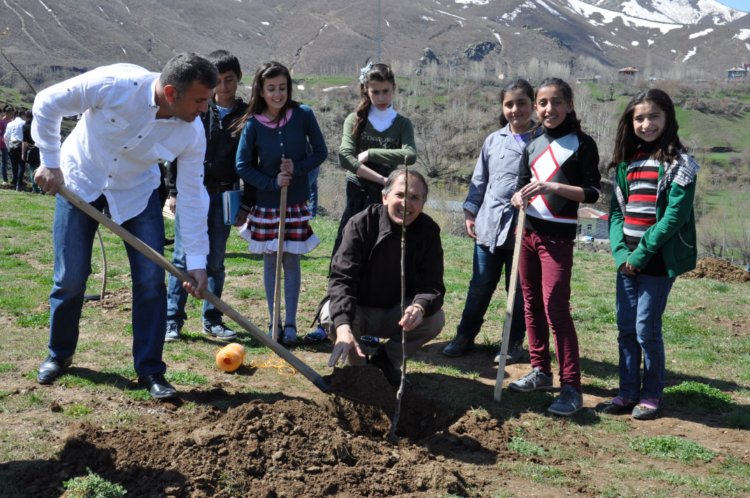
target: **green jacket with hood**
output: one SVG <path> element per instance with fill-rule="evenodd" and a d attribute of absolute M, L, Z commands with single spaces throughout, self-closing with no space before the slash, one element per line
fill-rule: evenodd
<path fill-rule="evenodd" d="M 629 164 L 625 161 L 616 167 L 614 182 L 614 191 L 611 202 L 609 224 L 610 243 L 617 270 L 626 262 L 638 269 L 643 269 L 653 256 L 660 252 L 667 270 L 668 277 L 673 278 L 695 268 L 697 260 L 697 242 L 693 204 L 696 187 L 696 176 L 699 166 L 689 154 L 682 152 L 665 168 L 662 163 L 659 168 L 656 208 L 656 223 L 648 228 L 636 248 L 632 252 L 627 246 L 623 232 L 624 214 L 628 196 L 627 169 Z"/>

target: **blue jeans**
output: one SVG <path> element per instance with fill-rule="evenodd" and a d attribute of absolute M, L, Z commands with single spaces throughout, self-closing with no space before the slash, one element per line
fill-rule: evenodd
<path fill-rule="evenodd" d="M 63 359 L 72 356 L 75 352 L 79 335 L 79 324 L 87 279 L 91 272 L 92 246 L 98 223 L 58 194 L 56 201 L 53 228 L 54 262 L 53 286 L 50 295 L 50 331 L 49 352 L 52 357 Z M 164 270 L 129 245 L 125 244 L 130 264 L 132 283 L 132 306 L 133 352 L 135 371 L 140 376 L 163 373 L 167 370 L 162 358 L 166 320 L 165 301 Z M 144 211 L 121 224 L 124 228 L 161 254 L 163 253 L 164 227 L 157 191 L 153 191 Z M 107 209 L 107 201 L 103 195 L 90 204 L 96 208 L 103 211 Z"/>
<path fill-rule="evenodd" d="M 318 203 L 318 184 L 317 180 L 320 172 L 320 167 L 318 167 L 309 172 L 308 177 L 310 193 L 309 201 L 308 203 L 310 212 L 312 217 L 315 218 L 317 213 Z"/>
<path fill-rule="evenodd" d="M 457 334 L 473 339 L 477 336 L 484 321 L 484 317 L 503 270 L 505 273 L 505 288 L 507 293 L 510 285 L 510 274 L 512 265 L 513 249 L 508 250 L 496 248 L 493 255 L 486 246 L 475 244 L 473 260 L 473 273 L 470 281 L 462 317 L 457 329 Z M 517 285 L 511 325 L 510 338 L 511 343 L 523 341 L 526 329 L 524 315 L 524 303 L 520 285 Z"/>
<path fill-rule="evenodd" d="M 207 259 L 208 290 L 215 295 L 220 298 L 222 294 L 225 278 L 225 268 L 224 264 L 227 242 L 231 229 L 231 225 L 224 225 L 221 193 L 209 194 L 210 201 L 208 213 L 208 224 L 209 252 Z M 176 321 L 181 327 L 186 319 L 185 306 L 188 295 L 178 278 L 170 274 L 167 289 L 167 319 Z M 186 257 L 182 247 L 178 216 L 175 220 L 175 237 L 173 257 L 173 264 L 182 270 L 186 270 Z M 222 313 L 218 310 L 208 300 L 203 300 L 203 321 L 209 324 L 215 324 L 222 321 Z"/>
<path fill-rule="evenodd" d="M 665 276 L 654 276 L 639 274 L 633 277 L 618 272 L 616 283 L 616 308 L 618 329 L 619 365 L 619 373 L 620 381 L 619 396 L 632 401 L 637 401 L 644 398 L 661 398 L 665 382 L 665 353 L 662 332 L 662 318 L 674 280 Z M 643 355 L 643 374 L 641 379 L 641 359 Z"/>

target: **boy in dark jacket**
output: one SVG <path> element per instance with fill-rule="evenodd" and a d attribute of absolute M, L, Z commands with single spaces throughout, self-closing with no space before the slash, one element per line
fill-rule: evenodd
<path fill-rule="evenodd" d="M 236 93 L 242 77 L 241 69 L 237 57 L 224 50 L 217 50 L 206 56 L 217 68 L 219 76 L 213 100 L 209 103 L 208 111 L 201 116 L 205 131 L 207 144 L 204 162 L 204 183 L 210 199 L 208 218 L 209 253 L 207 258 L 208 290 L 221 298 L 225 276 L 224 259 L 231 226 L 224 223 L 222 204 L 222 192 L 237 189 L 239 181 L 235 168 L 235 159 L 239 137 L 232 134 L 232 124 L 246 111 L 247 105 Z M 170 274 L 167 295 L 167 320 L 165 342 L 178 340 L 186 316 L 185 309 L 187 295 L 178 279 Z M 203 331 L 208 335 L 224 340 L 232 340 L 237 334 L 222 322 L 222 314 L 210 302 L 203 300 Z M 171 192 L 166 205 L 174 213 L 175 200 L 178 193 L 175 187 L 178 170 L 177 164 L 169 163 L 166 183 Z M 254 203 L 254 189 L 245 183 L 243 193 L 242 206 L 234 225 L 239 226 L 244 223 L 250 205 Z M 175 266 L 184 270 L 186 263 L 178 227 L 180 223 L 175 223 L 175 241 L 173 260 Z"/>

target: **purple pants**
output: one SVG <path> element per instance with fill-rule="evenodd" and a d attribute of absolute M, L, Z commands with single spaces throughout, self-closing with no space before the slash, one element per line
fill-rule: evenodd
<path fill-rule="evenodd" d="M 539 367 L 544 373 L 551 374 L 550 337 L 550 328 L 554 335 L 556 353 L 559 366 L 560 383 L 569 385 L 581 391 L 579 349 L 577 336 L 570 310 L 571 278 L 573 262 L 573 240 L 550 237 L 525 229 L 523 236 L 519 264 L 520 279 L 525 304 L 524 308 L 531 363 L 531 367 Z"/>

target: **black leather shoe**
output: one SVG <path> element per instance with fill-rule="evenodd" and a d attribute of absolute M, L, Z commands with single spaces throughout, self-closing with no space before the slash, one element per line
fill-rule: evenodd
<path fill-rule="evenodd" d="M 473 347 L 474 343 L 473 339 L 457 333 L 456 337 L 443 348 L 442 353 L 443 354 L 450 357 L 458 357 L 462 356 Z"/>
<path fill-rule="evenodd" d="M 383 345 L 381 345 L 377 350 L 375 354 L 370 357 L 369 363 L 382 371 L 387 381 L 394 387 L 399 387 L 401 380 L 401 371 L 395 367 L 389 358 Z"/>
<path fill-rule="evenodd" d="M 65 359 L 53 358 L 52 356 L 48 356 L 43 363 L 39 367 L 37 380 L 39 384 L 51 384 L 56 380 L 69 368 L 72 363 L 72 356 Z"/>
<path fill-rule="evenodd" d="M 163 374 L 152 374 L 144 376 L 138 378 L 138 385 L 148 390 L 151 396 L 156 399 L 164 399 L 177 398 L 178 394 L 175 388 L 168 382 L 166 380 Z"/>
<path fill-rule="evenodd" d="M 508 349 L 506 359 L 506 365 L 510 365 L 519 363 L 528 362 L 529 358 L 529 353 L 523 347 L 523 341 L 514 343 L 510 343 Z M 500 364 L 500 357 L 501 353 L 499 351 L 494 359 L 494 364 Z"/>

